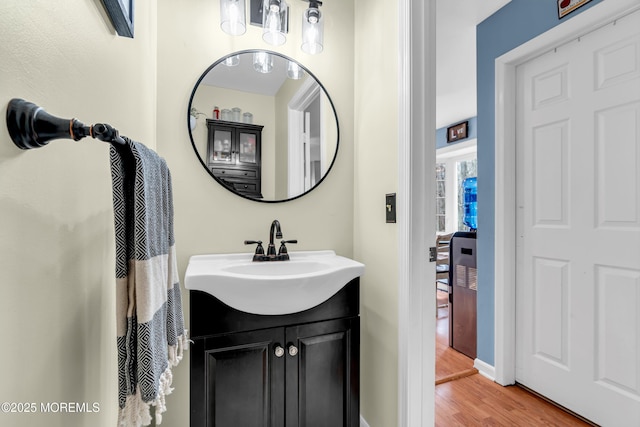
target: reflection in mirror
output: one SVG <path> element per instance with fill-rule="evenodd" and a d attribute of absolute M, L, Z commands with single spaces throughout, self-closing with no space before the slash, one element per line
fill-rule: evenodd
<path fill-rule="evenodd" d="M 279 202 L 299 197 L 315 188 L 329 172 L 337 154 L 339 134 L 337 116 L 332 102 L 324 88 L 311 72 L 297 62 L 278 53 L 265 51 L 244 51 L 234 53 L 217 61 L 203 73 L 193 90 L 188 110 L 189 130 L 194 149 L 204 167 L 221 184 L 234 193 L 253 200 L 268 202 Z"/>

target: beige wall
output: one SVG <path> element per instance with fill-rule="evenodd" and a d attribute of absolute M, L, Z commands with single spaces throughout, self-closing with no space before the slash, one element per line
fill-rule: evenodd
<path fill-rule="evenodd" d="M 121 130 L 123 134 L 154 147 L 156 132 L 156 8 L 154 2 L 136 2 L 135 39 L 116 37 L 100 1 L 49 2 L 45 1 L 4 0 L 0 6 L 0 215 L 0 269 L 2 273 L 0 307 L 2 379 L 0 383 L 0 402 L 36 402 L 38 413 L 0 413 L 0 425 L 16 427 L 54 427 L 115 426 L 117 416 L 117 360 L 115 326 L 113 213 L 108 143 L 88 138 L 80 142 L 57 140 L 42 148 L 22 152 L 10 141 L 5 122 L 6 106 L 11 98 L 20 97 L 40 105 L 52 114 L 66 118 L 76 117 L 86 124 L 106 122 Z M 98 403 L 99 413 L 40 414 L 40 403 Z"/>
<path fill-rule="evenodd" d="M 397 426 L 398 373 L 398 294 L 397 225 L 385 223 L 385 194 L 397 191 L 398 86 L 398 30 L 397 3 L 383 0 L 355 0 L 356 15 L 355 22 L 355 162 L 355 197 L 354 256 L 368 267 L 361 291 L 361 388 L 361 412 L 371 427 Z"/>
<path fill-rule="evenodd" d="M 191 255 L 216 252 L 249 252 L 253 249 L 242 245 L 245 239 L 267 239 L 269 226 L 273 219 L 280 219 L 285 238 L 297 238 L 299 243 L 289 250 L 335 249 L 340 255 L 353 256 L 353 148 L 354 144 L 353 41 L 353 5 L 351 1 L 327 2 L 323 5 L 327 18 L 325 25 L 325 52 L 316 56 L 303 55 L 299 47 L 301 15 L 307 3 L 300 1 L 290 2 L 291 32 L 285 45 L 272 49 L 293 58 L 310 69 L 326 87 L 336 105 L 341 124 L 340 155 L 329 177 L 309 195 L 286 203 L 264 203 L 247 200 L 233 194 L 222 187 L 210 177 L 198 162 L 191 146 L 185 122 L 185 115 L 193 86 L 203 71 L 219 58 L 233 51 L 265 47 L 259 28 L 249 25 L 245 35 L 237 37 L 226 36 L 219 28 L 219 4 L 209 0 L 194 0 L 187 2 L 158 0 L 158 27 L 165 30 L 158 31 L 158 150 L 167 160 L 172 172 L 174 188 L 177 245 L 181 278 Z M 176 368 L 174 376 L 176 392 L 167 399 L 168 410 L 164 418 L 167 426 L 185 426 L 189 416 L 189 395 L 180 391 L 188 387 L 189 364 L 187 360 Z M 187 313 L 189 300 L 187 296 L 184 301 Z"/>

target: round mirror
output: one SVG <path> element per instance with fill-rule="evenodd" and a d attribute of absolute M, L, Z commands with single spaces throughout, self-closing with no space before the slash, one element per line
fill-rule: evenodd
<path fill-rule="evenodd" d="M 259 50 L 234 52 L 215 62 L 199 78 L 191 94 L 187 115 L 189 132 L 193 147 L 200 162 L 210 175 L 227 189 L 243 197 L 262 202 L 279 202 L 295 199 L 307 193 L 319 185 L 329 172 L 337 154 L 339 135 L 337 115 L 333 104 L 324 87 L 310 71 L 294 60 L 276 52 Z"/>

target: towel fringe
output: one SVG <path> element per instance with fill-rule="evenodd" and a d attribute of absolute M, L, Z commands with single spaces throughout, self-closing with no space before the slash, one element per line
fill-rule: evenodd
<path fill-rule="evenodd" d="M 183 351 L 188 350 L 188 346 L 190 341 L 187 337 L 187 330 L 184 330 L 184 334 L 178 337 L 176 345 L 168 347 L 168 360 L 170 366 L 177 366 L 183 357 Z"/>
<path fill-rule="evenodd" d="M 150 404 L 143 401 L 141 395 L 140 387 L 136 387 L 136 394 L 127 396 L 124 408 L 120 408 L 118 418 L 118 427 L 132 427 L 147 426 L 151 424 Z"/>
<path fill-rule="evenodd" d="M 162 415 L 166 410 L 166 396 L 172 393 L 174 389 L 171 386 L 173 378 L 171 367 L 168 367 L 160 377 L 159 392 L 157 398 L 148 403 L 142 400 L 140 388 L 136 386 L 136 394 L 127 396 L 124 408 L 120 408 L 118 426 L 121 427 L 134 427 L 149 426 L 152 420 L 151 415 L 151 406 L 155 407 L 154 415 L 155 419 L 155 425 L 160 425 L 162 422 Z"/>
<path fill-rule="evenodd" d="M 170 387 L 173 379 L 171 368 L 172 367 L 168 367 L 161 376 L 160 379 L 159 393 L 158 396 L 152 403 L 155 407 L 155 415 L 156 425 L 160 425 L 162 422 L 162 415 L 166 410 L 166 396 L 172 393 L 174 389 Z"/>

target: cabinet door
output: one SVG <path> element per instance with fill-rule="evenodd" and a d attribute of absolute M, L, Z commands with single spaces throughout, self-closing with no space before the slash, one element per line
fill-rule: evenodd
<path fill-rule="evenodd" d="M 359 423 L 359 318 L 351 318 L 314 323 L 286 328 L 287 351 L 286 358 L 286 427 L 358 427 Z"/>
<path fill-rule="evenodd" d="M 230 127 L 226 128 L 217 128 L 212 131 L 210 129 L 210 137 L 211 139 L 208 146 L 208 162 L 216 164 L 226 164 L 230 165 L 236 163 L 233 155 L 234 149 L 234 129 Z"/>
<path fill-rule="evenodd" d="M 200 352 L 203 360 L 194 362 L 192 357 L 192 385 L 194 381 L 201 386 L 200 391 L 202 398 L 191 398 L 201 403 L 192 406 L 191 425 L 201 427 L 282 427 L 284 415 L 284 357 L 275 355 L 276 348 L 281 345 L 284 334 L 284 328 L 276 328 L 263 330 L 237 333 L 204 339 L 204 348 Z M 193 372 L 200 367 L 201 379 Z M 198 387 L 192 387 L 191 393 L 198 393 Z"/>
<path fill-rule="evenodd" d="M 259 164 L 260 156 L 260 132 L 247 130 L 238 130 L 237 141 L 237 164 L 247 166 L 255 166 Z"/>

